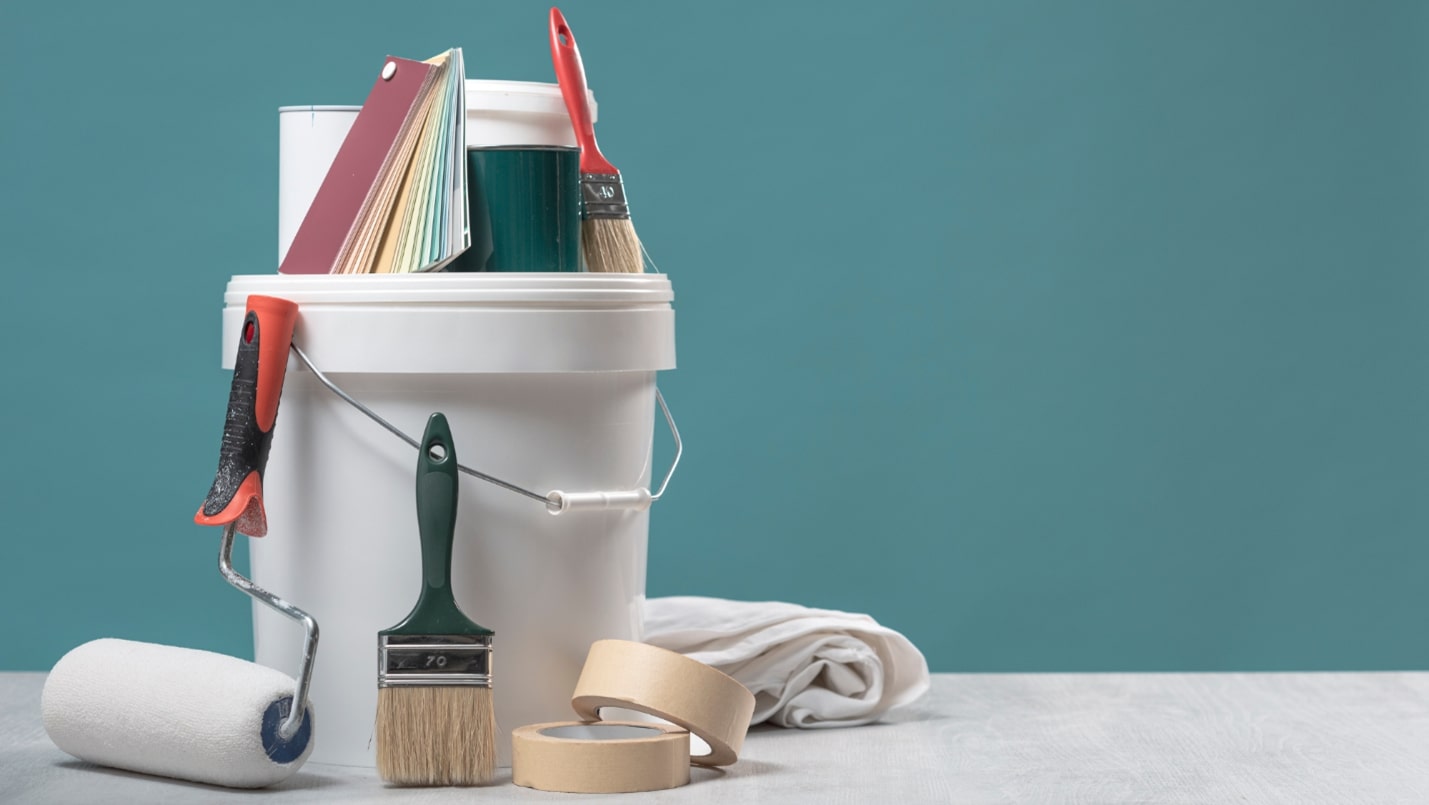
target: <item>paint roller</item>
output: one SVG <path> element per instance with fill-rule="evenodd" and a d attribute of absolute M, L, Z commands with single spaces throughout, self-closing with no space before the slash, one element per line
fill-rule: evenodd
<path fill-rule="evenodd" d="M 222 526 L 219 569 L 231 585 L 303 624 L 306 634 L 302 667 L 296 681 L 279 671 L 213 652 L 108 638 L 92 641 L 70 651 L 53 667 L 42 693 L 42 717 L 51 741 L 70 755 L 100 765 L 230 787 L 255 788 L 282 782 L 301 767 L 313 748 L 313 714 L 307 699 L 318 634 L 316 621 L 300 609 L 256 585 L 231 567 L 231 553 L 236 532 L 259 538 L 267 533 L 262 485 L 297 312 L 295 303 L 271 297 L 250 296 L 240 335 L 216 478 L 194 521 L 200 524 Z"/>

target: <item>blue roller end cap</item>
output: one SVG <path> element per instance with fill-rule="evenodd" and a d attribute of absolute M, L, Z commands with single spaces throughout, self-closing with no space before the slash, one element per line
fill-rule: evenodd
<path fill-rule="evenodd" d="M 306 712 L 298 729 L 291 738 L 285 739 L 279 734 L 279 729 L 291 710 L 293 698 L 289 696 L 273 702 L 264 712 L 261 729 L 261 737 L 265 753 L 274 763 L 281 764 L 291 763 L 301 758 L 308 747 L 312 733 L 312 715 L 310 707 Z"/>

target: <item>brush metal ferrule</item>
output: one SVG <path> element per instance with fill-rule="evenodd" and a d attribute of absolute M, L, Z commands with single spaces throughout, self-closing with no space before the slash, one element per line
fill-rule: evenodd
<path fill-rule="evenodd" d="M 379 635 L 378 687 L 419 686 L 460 686 L 491 687 L 492 635 L 481 635 Z"/>
<path fill-rule="evenodd" d="M 598 218 L 611 219 L 629 219 L 630 215 L 622 180 L 620 174 L 581 173 L 581 218 L 586 219 Z"/>

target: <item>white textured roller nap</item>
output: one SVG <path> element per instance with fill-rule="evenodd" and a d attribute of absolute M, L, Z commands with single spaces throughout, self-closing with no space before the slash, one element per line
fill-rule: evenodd
<path fill-rule="evenodd" d="M 108 638 L 84 643 L 61 658 L 47 678 L 42 696 L 43 721 L 50 737 L 60 749 L 83 760 L 102 765 L 232 787 L 257 788 L 285 780 L 301 767 L 312 749 L 312 712 L 290 742 L 276 737 L 276 728 L 287 708 L 279 702 L 291 699 L 295 681 L 279 671 L 213 652 Z M 266 749 L 264 737 L 265 714 L 269 722 Z"/>

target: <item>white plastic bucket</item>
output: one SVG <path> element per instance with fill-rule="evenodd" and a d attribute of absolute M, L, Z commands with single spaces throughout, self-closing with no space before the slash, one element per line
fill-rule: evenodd
<path fill-rule="evenodd" d="M 626 491 L 650 486 L 656 371 L 675 367 L 673 293 L 664 274 L 507 274 L 357 276 L 237 276 L 227 286 L 223 319 L 223 365 L 230 369 L 248 294 L 280 296 L 300 304 L 295 341 L 329 379 L 405 432 L 419 438 L 432 411 L 447 414 L 461 463 L 534 491 Z M 269 536 L 249 540 L 254 581 L 311 613 L 322 628 L 311 692 L 316 714 L 314 762 L 371 766 L 376 697 L 376 633 L 401 621 L 415 601 L 421 584 L 414 487 L 417 452 L 340 399 L 293 359 L 283 390 L 265 482 Z M 520 725 L 570 718 L 569 699 L 590 643 L 601 638 L 640 639 L 649 510 L 574 511 L 554 517 L 537 501 L 462 475 L 455 540 L 453 588 L 464 613 L 495 631 L 494 683 L 501 763 L 509 763 L 508 731 Z M 300 665 L 302 632 L 290 619 L 254 604 L 256 661 L 294 675 Z"/>

